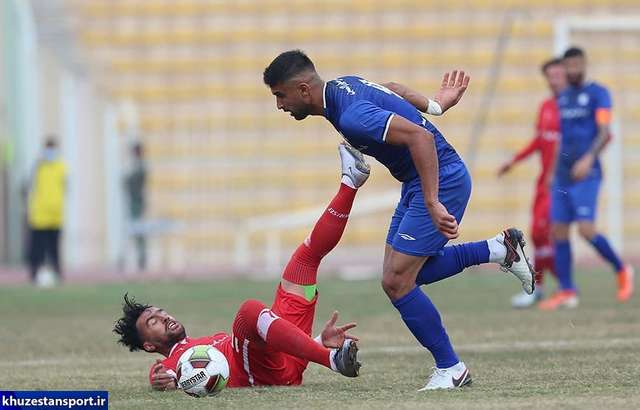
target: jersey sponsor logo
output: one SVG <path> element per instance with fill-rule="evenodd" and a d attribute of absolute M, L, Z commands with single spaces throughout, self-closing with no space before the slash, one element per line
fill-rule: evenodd
<path fill-rule="evenodd" d="M 589 115 L 589 110 L 585 108 L 567 108 L 561 110 L 561 117 L 564 119 L 574 119 L 586 117 Z"/>
<path fill-rule="evenodd" d="M 589 101 L 589 95 L 586 93 L 582 93 L 578 95 L 577 100 L 578 104 L 582 106 L 584 106 L 588 105 Z"/>
<path fill-rule="evenodd" d="M 415 241 L 416 239 L 413 237 L 409 235 L 404 233 L 401 233 L 397 235 L 399 236 L 403 239 L 411 241 Z"/>
<path fill-rule="evenodd" d="M 357 94 L 355 92 L 347 82 L 340 78 L 339 78 L 335 80 L 335 81 L 339 89 L 345 90 L 346 91 L 348 95 L 353 95 Z"/>

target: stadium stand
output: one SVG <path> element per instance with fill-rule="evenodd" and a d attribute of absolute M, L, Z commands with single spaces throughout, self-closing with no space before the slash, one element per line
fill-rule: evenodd
<path fill-rule="evenodd" d="M 184 260 L 191 264 L 215 265 L 231 253 L 235 229 L 245 218 L 321 205 L 335 187 L 337 163 L 335 148 L 340 136 L 324 121 L 312 120 L 300 125 L 275 109 L 275 102 L 261 82 L 262 70 L 278 52 L 292 48 L 305 49 L 326 79 L 355 72 L 373 81 L 401 81 L 427 93 L 435 92 L 443 71 L 460 67 L 472 74 L 472 87 L 460 106 L 435 123 L 462 155 L 468 155 L 469 140 L 506 12 L 514 16 L 493 105 L 478 144 L 474 169 L 474 194 L 463 225 L 463 238 L 469 240 L 494 234 L 507 220 L 528 227 L 529 202 L 533 185 L 532 172 L 523 167 L 504 180 L 495 179 L 496 166 L 531 135 L 537 104 L 547 93 L 538 72 L 539 63 L 551 55 L 553 48 L 553 22 L 558 9 L 576 14 L 640 12 L 640 5 L 634 0 L 446 1 L 349 2 L 300 0 L 225 1 L 89 0 L 73 2 L 77 15 L 90 22 L 79 35 L 101 86 L 115 100 L 132 100 L 138 104 L 141 128 L 150 163 L 150 201 L 152 217 L 176 219 L 193 228 L 180 231 L 159 246 L 182 248 Z M 640 129 L 639 97 L 626 91 L 639 88 L 640 53 L 636 37 L 603 33 L 580 36 L 577 41 L 588 49 L 592 77 L 612 87 L 617 114 L 625 127 L 624 137 L 625 217 L 624 236 L 631 243 L 640 243 L 640 195 L 634 194 L 640 186 L 640 135 L 630 131 Z M 381 246 L 388 223 L 388 211 L 352 220 L 342 244 Z M 382 168 L 374 166 L 372 182 L 362 192 L 363 197 L 398 187 Z M 306 226 L 283 235 L 286 251 L 299 242 L 307 230 Z M 260 246 L 266 238 L 255 234 L 251 246 Z M 356 51 L 344 46 L 350 41 L 358 42 Z M 607 207 L 606 194 L 600 206 Z"/>

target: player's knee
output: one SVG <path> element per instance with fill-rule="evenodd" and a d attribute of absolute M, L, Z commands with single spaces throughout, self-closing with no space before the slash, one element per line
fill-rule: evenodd
<path fill-rule="evenodd" d="M 415 286 L 415 280 L 411 280 L 410 276 L 399 270 L 391 268 L 384 269 L 381 285 L 383 289 L 390 299 L 396 300 L 403 296 Z"/>
<path fill-rule="evenodd" d="M 568 240 L 569 236 L 569 229 L 568 225 L 560 224 L 556 225 L 554 225 L 552 229 L 553 233 L 554 240 L 559 241 L 563 241 Z"/>
<path fill-rule="evenodd" d="M 595 227 L 593 224 L 587 223 L 580 223 L 578 226 L 578 231 L 581 237 L 588 241 L 591 241 L 596 234 Z"/>
<path fill-rule="evenodd" d="M 261 311 L 267 307 L 261 301 L 249 299 L 242 303 L 238 310 L 237 316 L 242 318 L 246 322 L 252 323 L 256 323 Z"/>
<path fill-rule="evenodd" d="M 256 341 L 260 341 L 260 336 L 257 330 L 257 325 L 260 314 L 266 307 L 263 303 L 257 300 L 247 300 L 242 303 L 237 312 L 232 328 L 233 333 L 236 338 Z"/>

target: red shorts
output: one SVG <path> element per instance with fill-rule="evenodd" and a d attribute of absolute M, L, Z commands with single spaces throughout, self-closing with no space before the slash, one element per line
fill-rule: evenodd
<path fill-rule="evenodd" d="M 298 385 L 302 383 L 303 375 L 308 362 L 281 352 L 277 352 L 267 347 L 264 341 L 254 335 L 246 335 L 245 327 L 241 326 L 238 315 L 233 324 L 233 353 L 237 371 L 237 381 L 241 385 L 248 386 L 271 385 Z M 308 334 L 311 335 L 315 312 L 317 294 L 311 302 L 300 296 L 284 291 L 279 284 L 276 291 L 275 298 L 271 311 L 282 319 L 289 321 Z"/>

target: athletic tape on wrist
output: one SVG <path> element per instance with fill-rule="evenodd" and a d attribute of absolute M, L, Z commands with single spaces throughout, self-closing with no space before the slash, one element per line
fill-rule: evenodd
<path fill-rule="evenodd" d="M 442 115 L 442 108 L 440 104 L 434 100 L 428 99 L 427 113 L 431 115 L 437 116 Z"/>

